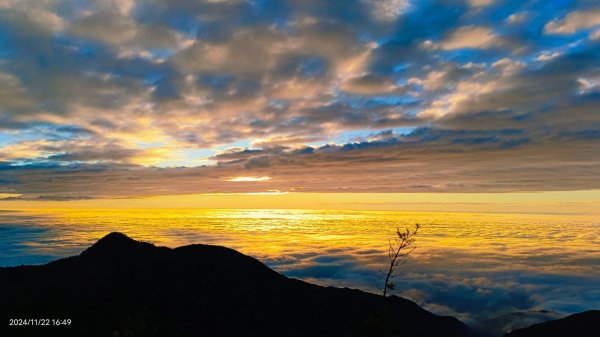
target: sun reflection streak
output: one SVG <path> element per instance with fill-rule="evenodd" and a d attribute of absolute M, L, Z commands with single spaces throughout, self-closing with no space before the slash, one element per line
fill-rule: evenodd
<path fill-rule="evenodd" d="M 227 182 L 263 182 L 271 180 L 272 178 L 267 176 L 259 177 L 255 177 L 242 176 L 238 177 L 234 177 L 224 180 Z"/>

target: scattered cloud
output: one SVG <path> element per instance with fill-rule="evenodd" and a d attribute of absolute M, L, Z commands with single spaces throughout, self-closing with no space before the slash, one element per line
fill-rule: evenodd
<path fill-rule="evenodd" d="M 509 157 L 520 158 L 520 151 L 553 151 L 568 148 L 578 155 L 595 148 L 590 139 L 598 126 L 596 78 L 598 8 L 581 5 L 566 6 L 537 2 L 517 6 L 509 1 L 426 2 L 353 0 L 348 3 L 284 0 L 267 3 L 244 1 L 182 1 L 167 6 L 160 1 L 83 1 L 72 7 L 58 1 L 4 1 L 0 2 L 0 159 L 10 168 L 1 172 L 0 183 L 26 197 L 48 193 L 29 184 L 14 185 L 33 172 L 71 170 L 79 166 L 87 180 L 87 168 L 100 166 L 118 175 L 126 171 L 141 175 L 135 184 L 155 192 L 160 190 L 141 176 L 154 176 L 157 168 L 174 168 L 165 177 L 180 176 L 180 172 L 205 172 L 212 190 L 230 192 L 233 186 L 223 180 L 243 176 L 277 176 L 281 191 L 294 186 L 330 190 L 335 180 L 321 180 L 341 162 L 344 189 L 406 189 L 399 186 L 363 186 L 352 177 L 360 170 L 380 172 L 404 165 L 410 157 L 416 166 L 430 164 L 434 157 L 460 153 L 466 163 L 489 149 L 464 145 L 471 141 L 452 133 L 477 134 L 478 142 L 489 139 L 489 148 L 501 148 Z M 490 170 L 481 175 L 490 179 L 471 184 L 469 190 L 495 189 L 497 178 Z M 369 142 L 367 135 L 392 133 L 416 129 L 409 136 Z M 509 189 L 549 189 L 541 183 L 532 184 L 516 179 Z M 579 189 L 590 173 L 561 184 L 559 188 Z M 441 186 L 433 171 L 427 179 L 405 186 Z M 542 169 L 549 185 L 557 162 L 549 160 Z M 596 163 L 591 155 L 578 162 L 577 173 Z M 409 179 L 414 173 L 404 170 L 400 180 Z M 520 163 L 506 162 L 507 167 L 518 167 Z M 351 134 L 366 141 L 354 142 Z M 530 153 L 545 158 L 547 153 Z M 522 135 L 508 137 L 507 132 Z"/>
<path fill-rule="evenodd" d="M 379 21 L 387 22 L 391 22 L 396 20 L 401 15 L 407 11 L 410 7 L 410 2 L 407 0 L 364 0 L 364 2 L 370 6 L 372 10 L 372 14 L 374 18 Z"/>
<path fill-rule="evenodd" d="M 510 15 L 506 18 L 506 22 L 510 24 L 520 24 L 526 22 L 530 15 L 530 13 L 525 11 L 524 12 L 520 12 L 514 13 Z"/>
<path fill-rule="evenodd" d="M 590 39 L 593 40 L 600 40 L 600 29 L 593 31 L 589 36 Z"/>
<path fill-rule="evenodd" d="M 391 79 L 379 77 L 369 74 L 359 76 L 350 78 L 344 81 L 340 86 L 343 91 L 351 94 L 364 95 L 384 95 L 392 93 L 398 89 Z"/>
<path fill-rule="evenodd" d="M 580 30 L 595 27 L 600 25 L 600 9 L 589 9 L 591 10 L 575 11 L 569 13 L 562 19 L 555 19 L 547 23 L 544 27 L 545 34 L 573 34 Z"/>
<path fill-rule="evenodd" d="M 468 0 L 469 4 L 474 7 L 482 7 L 487 6 L 495 2 L 495 0 Z"/>
<path fill-rule="evenodd" d="M 448 36 L 445 40 L 440 43 L 440 48 L 444 50 L 448 50 L 468 48 L 481 49 L 485 49 L 493 47 L 497 47 L 501 45 L 502 39 L 495 34 L 490 28 L 473 26 L 465 26 L 458 28 Z"/>

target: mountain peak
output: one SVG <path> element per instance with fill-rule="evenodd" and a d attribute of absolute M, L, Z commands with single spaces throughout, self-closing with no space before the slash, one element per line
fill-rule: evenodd
<path fill-rule="evenodd" d="M 111 255 L 122 254 L 142 246 L 153 246 L 151 244 L 135 240 L 124 234 L 119 232 L 111 232 L 103 237 L 90 247 L 83 252 L 82 255 L 86 255 L 107 254 Z"/>
<path fill-rule="evenodd" d="M 120 232 L 112 232 L 108 234 L 95 243 L 97 244 L 103 241 L 134 241 L 134 240 L 125 234 Z"/>
<path fill-rule="evenodd" d="M 92 247 L 108 245 L 111 246 L 129 244 L 135 244 L 137 241 L 122 233 L 118 232 L 111 232 L 103 237 L 95 243 Z"/>

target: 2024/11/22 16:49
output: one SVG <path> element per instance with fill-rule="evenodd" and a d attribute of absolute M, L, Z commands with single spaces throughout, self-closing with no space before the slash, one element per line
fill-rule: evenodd
<path fill-rule="evenodd" d="M 68 318 L 61 319 L 35 318 L 10 318 L 9 321 L 9 326 L 68 326 L 72 324 L 72 320 Z"/>

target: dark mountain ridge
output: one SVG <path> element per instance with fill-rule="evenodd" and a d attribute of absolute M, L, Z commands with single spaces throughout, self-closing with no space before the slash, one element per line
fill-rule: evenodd
<path fill-rule="evenodd" d="M 111 233 L 77 256 L 61 259 L 44 265 L 0 268 L 0 286 L 4 293 L 0 310 L 4 321 L 2 329 L 9 329 L 2 336 L 260 336 L 296 337 L 375 336 L 450 337 L 472 336 L 471 331 L 454 317 L 437 316 L 423 309 L 411 301 L 394 296 L 387 298 L 353 289 L 317 286 L 279 274 L 258 261 L 228 248 L 205 245 L 191 245 L 172 249 L 135 241 L 120 233 Z M 12 319 L 71 319 L 71 326 L 9 326 L 5 323 Z"/>
<path fill-rule="evenodd" d="M 600 310 L 591 310 L 571 315 L 560 319 L 548 321 L 533 325 L 529 327 L 515 330 L 505 335 L 504 337 L 590 337 L 600 337 Z"/>

